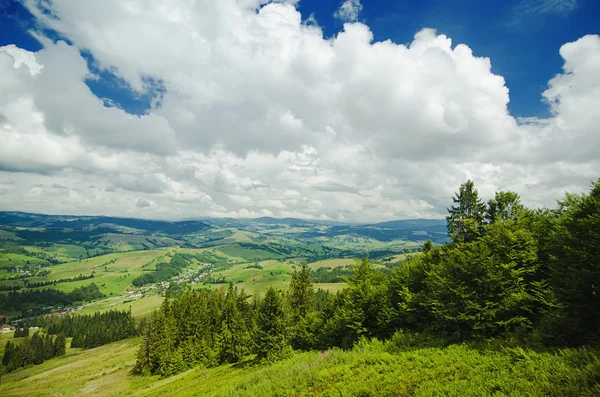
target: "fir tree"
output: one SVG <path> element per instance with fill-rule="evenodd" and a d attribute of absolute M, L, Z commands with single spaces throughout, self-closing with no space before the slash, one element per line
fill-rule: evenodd
<path fill-rule="evenodd" d="M 483 234 L 484 219 L 486 211 L 486 206 L 479 198 L 478 191 L 476 190 L 473 181 L 469 180 L 460 186 L 459 192 L 452 198 L 454 205 L 448 209 L 449 215 L 446 219 L 449 237 L 456 243 L 467 243 L 473 241 L 478 238 Z"/>
<path fill-rule="evenodd" d="M 3 366 L 8 366 L 12 359 L 15 351 L 15 346 L 12 342 L 8 341 L 6 344 L 4 353 L 2 361 Z"/>
<path fill-rule="evenodd" d="M 280 293 L 270 286 L 261 302 L 257 315 L 257 329 L 256 342 L 257 358 L 272 361 L 284 357 L 289 354 L 290 347 L 287 340 L 284 313 L 282 307 L 282 301 Z"/>
<path fill-rule="evenodd" d="M 55 338 L 54 343 L 54 348 L 55 356 L 60 356 L 65 354 L 66 352 L 66 339 L 62 333 Z"/>

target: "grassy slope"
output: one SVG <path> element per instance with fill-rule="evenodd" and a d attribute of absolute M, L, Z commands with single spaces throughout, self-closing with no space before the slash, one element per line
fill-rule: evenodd
<path fill-rule="evenodd" d="M 95 277 L 91 279 L 59 284 L 55 287 L 51 287 L 65 292 L 69 292 L 78 287 L 89 285 L 92 281 L 99 286 L 102 292 L 108 295 L 112 292 L 115 296 L 119 294 L 128 287 L 133 279 L 142 274 L 144 269 L 150 270 L 154 268 L 155 264 L 144 268 L 142 267 L 160 256 L 165 256 L 163 261 L 168 261 L 169 257 L 165 255 L 169 249 L 158 250 L 136 251 L 131 252 L 110 254 L 82 260 L 65 263 L 51 267 L 51 273 L 46 277 L 32 277 L 30 281 L 48 281 L 76 277 L 81 274 L 88 275 L 95 271 Z M 116 262 L 107 264 L 105 268 L 103 264 L 111 261 L 116 259 Z M 106 286 L 101 287 L 102 283 Z"/>
<path fill-rule="evenodd" d="M 66 356 L 50 360 L 38 366 L 32 366 L 3 376 L 2 394 L 8 396 L 44 396 L 48 395 L 75 396 L 87 395 L 96 396 L 311 396 L 516 396 L 587 396 L 600 395 L 600 362 L 597 354 L 581 349 L 566 349 L 551 353 L 538 353 L 525 349 L 479 350 L 463 345 L 454 345 L 443 349 L 431 348 L 388 353 L 381 344 L 375 342 L 351 351 L 310 352 L 296 354 L 291 358 L 269 366 L 231 365 L 208 369 L 196 368 L 166 379 L 130 376 L 129 372 L 134 364 L 139 339 L 135 338 L 90 350 L 69 349 Z"/>
<path fill-rule="evenodd" d="M 102 312 L 110 310 L 129 310 L 131 307 L 132 315 L 136 318 L 145 317 L 160 306 L 164 299 L 164 297 L 153 295 L 152 295 L 129 302 L 124 302 L 124 298 L 120 297 L 114 297 L 86 304 L 84 308 L 77 312 L 77 314 L 92 314 L 96 312 Z"/>

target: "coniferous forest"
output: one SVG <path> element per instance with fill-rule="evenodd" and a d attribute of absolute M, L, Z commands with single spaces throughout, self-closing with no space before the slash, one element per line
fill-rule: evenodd
<path fill-rule="evenodd" d="M 54 338 L 48 334 L 44 336 L 39 331 L 34 333 L 31 338 L 26 337 L 22 344 L 14 344 L 10 341 L 7 342 L 2 360 L 2 363 L 9 372 L 21 367 L 25 367 L 32 364 L 40 364 L 47 360 L 57 356 L 65 355 L 66 349 L 66 340 L 64 336 L 60 334 Z"/>
<path fill-rule="evenodd" d="M 448 210 L 447 225 L 451 242 L 442 246 L 425 243 L 421 254 L 388 271 L 375 269 L 368 256 L 357 262 L 347 280 L 349 286 L 336 294 L 315 293 L 307 266 L 294 270 L 289 289 L 281 291 L 271 288 L 262 296 L 249 296 L 231 284 L 228 289 L 188 291 L 176 298 L 167 300 L 142 326 L 142 337 L 135 372 L 167 376 L 197 365 L 209 366 L 237 362 L 254 353 L 257 361 L 272 361 L 289 356 L 293 350 L 324 350 L 334 347 L 349 349 L 363 338 L 394 339 L 436 345 L 495 339 L 545 346 L 597 345 L 600 341 L 600 182 L 593 184 L 590 192 L 582 195 L 567 194 L 556 209 L 527 209 L 517 193 L 500 191 L 486 203 L 481 200 L 473 182 L 466 181 L 453 198 L 453 204 Z"/>

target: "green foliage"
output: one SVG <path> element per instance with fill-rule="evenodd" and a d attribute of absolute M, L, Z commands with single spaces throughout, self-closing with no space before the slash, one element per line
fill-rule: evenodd
<path fill-rule="evenodd" d="M 257 313 L 257 330 L 255 340 L 257 357 L 259 360 L 274 361 L 285 357 L 290 354 L 290 350 L 283 309 L 283 303 L 281 294 L 272 287 L 270 287 L 261 301 Z"/>
<path fill-rule="evenodd" d="M 112 310 L 102 313 L 96 313 L 92 315 L 84 315 L 68 316 L 60 318 L 53 318 L 43 321 L 43 325 L 47 327 L 49 334 L 57 334 L 72 337 L 71 347 L 94 348 L 109 343 L 138 335 L 138 329 L 130 311 L 123 311 Z"/>
<path fill-rule="evenodd" d="M 135 278 L 132 282 L 133 286 L 140 287 L 148 284 L 157 283 L 163 281 L 167 281 L 178 275 L 183 269 L 190 265 L 191 261 L 195 256 L 190 254 L 176 253 L 168 263 L 157 263 L 155 271 L 149 272 Z"/>
<path fill-rule="evenodd" d="M 569 194 L 560 202 L 554 226 L 547 235 L 548 264 L 551 283 L 561 308 L 554 335 L 558 342 L 563 343 L 576 342 L 574 343 L 600 342 L 600 180 L 592 185 L 591 192 L 587 195 L 575 195 Z"/>
<path fill-rule="evenodd" d="M 62 333 L 55 338 L 54 345 L 55 356 L 60 356 L 65 354 L 66 352 L 66 339 Z"/>
<path fill-rule="evenodd" d="M 34 333 L 32 338 L 26 337 L 22 344 L 17 345 L 8 340 L 4 352 L 2 363 L 9 372 L 21 367 L 25 367 L 32 364 L 37 365 L 41 364 L 45 361 L 51 359 L 57 355 L 64 354 L 64 350 L 56 349 L 57 344 L 50 335 L 43 336 L 39 331 Z"/>
<path fill-rule="evenodd" d="M 17 327 L 15 330 L 14 334 L 14 338 L 27 337 L 29 336 L 29 328 L 25 327 L 23 328 Z"/>
<path fill-rule="evenodd" d="M 33 316 L 45 312 L 47 307 L 74 305 L 77 302 L 93 301 L 105 297 L 96 284 L 92 283 L 88 285 L 76 288 L 71 293 L 66 293 L 52 289 L 39 290 L 20 292 L 13 291 L 5 295 L 0 295 L 0 310 L 5 311 L 16 311 L 21 312 L 23 317 Z"/>
<path fill-rule="evenodd" d="M 490 199 L 488 202 L 488 209 L 485 217 L 488 223 L 491 224 L 499 221 L 501 222 L 509 220 L 517 220 L 520 214 L 522 214 L 525 209 L 520 200 L 520 196 L 514 192 L 496 192 L 494 199 Z"/>
<path fill-rule="evenodd" d="M 478 191 L 476 190 L 473 181 L 469 180 L 460 186 L 459 190 L 452 199 L 455 205 L 451 206 L 448 210 L 449 214 L 447 221 L 448 234 L 454 242 L 460 242 L 467 243 L 473 241 L 482 235 L 486 210 L 486 206 L 479 198 Z"/>
<path fill-rule="evenodd" d="M 226 293 L 221 290 L 213 291 L 205 290 L 187 291 L 173 300 L 166 299 L 159 310 L 155 311 L 142 329 L 142 342 L 140 347 L 134 372 L 140 374 L 148 373 L 168 376 L 199 364 L 208 367 L 222 363 L 237 362 L 250 352 L 254 317 L 252 305 L 248 304 L 246 294 L 231 285 Z"/>
<path fill-rule="evenodd" d="M 352 275 L 348 279 L 348 288 L 337 296 L 330 314 L 324 309 L 325 324 L 323 334 L 323 342 L 325 346 L 340 346 L 344 348 L 349 348 L 362 336 L 372 337 L 377 336 L 383 336 L 390 331 L 388 325 L 390 312 L 387 297 L 387 281 L 383 273 L 375 271 L 372 263 L 367 257 L 355 263 Z"/>

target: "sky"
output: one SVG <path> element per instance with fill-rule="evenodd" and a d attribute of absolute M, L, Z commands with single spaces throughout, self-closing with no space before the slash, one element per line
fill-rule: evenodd
<path fill-rule="evenodd" d="M 0 0 L 0 210 L 170 219 L 272 216 L 362 222 L 417 218 L 442 218 L 460 184 L 471 178 L 486 201 L 498 190 L 517 191 L 529 207 L 553 206 L 566 192 L 584 193 L 600 175 L 600 30 L 600 2 L 593 0 L 514 0 L 506 1 L 442 0 L 372 1 L 361 0 L 111 0 Z"/>

